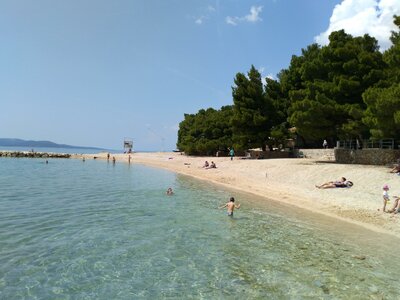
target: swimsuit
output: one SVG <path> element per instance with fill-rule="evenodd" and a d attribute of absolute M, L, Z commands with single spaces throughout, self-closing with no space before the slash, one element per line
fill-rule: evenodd
<path fill-rule="evenodd" d="M 385 200 L 389 202 L 390 200 L 389 201 L 390 198 L 388 192 L 389 191 L 384 191 L 383 194 L 384 201 Z"/>
<path fill-rule="evenodd" d="M 231 212 L 226 213 L 229 215 L 227 216 L 232 216 L 233 218 L 233 211 Z"/>

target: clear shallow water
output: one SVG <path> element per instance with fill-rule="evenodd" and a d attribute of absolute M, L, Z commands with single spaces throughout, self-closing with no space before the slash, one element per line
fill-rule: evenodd
<path fill-rule="evenodd" d="M 90 148 L 67 148 L 45 147 L 18 147 L 4 146 L 0 146 L 0 151 L 31 151 L 32 149 L 36 152 L 60 153 L 77 154 L 87 154 L 103 152 L 108 151 L 106 152 L 115 153 L 121 153 L 124 151 L 120 150 L 121 151 L 113 150 L 109 150 L 103 149 L 105 150 Z"/>
<path fill-rule="evenodd" d="M 262 204 L 253 196 L 234 193 L 242 208 L 235 212 L 235 218 L 226 217 L 225 211 L 215 209 L 227 200 L 232 192 L 162 170 L 136 165 L 118 164 L 114 166 L 103 161 L 54 159 L 45 164 L 44 160 L 1 158 L 0 166 L 0 299 L 158 299 L 163 298 L 196 299 L 305 299 L 313 298 L 330 299 L 398 299 L 399 240 L 368 231 L 358 227 L 271 202 Z M 164 192 L 171 185 L 176 194 L 168 198 Z"/>

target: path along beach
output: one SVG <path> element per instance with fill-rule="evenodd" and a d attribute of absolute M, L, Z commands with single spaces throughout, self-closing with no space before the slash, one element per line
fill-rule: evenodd
<path fill-rule="evenodd" d="M 289 204 L 288 209 L 304 208 L 321 214 L 321 218 L 327 215 L 370 228 L 375 231 L 386 233 L 400 237 L 400 214 L 382 213 L 382 186 L 387 183 L 390 187 L 389 195 L 392 197 L 388 207 L 392 206 L 395 195 L 400 196 L 400 176 L 389 172 L 389 168 L 382 166 L 375 166 L 342 164 L 306 158 L 292 159 L 271 159 L 259 160 L 241 159 L 237 157 L 231 161 L 229 157 L 193 157 L 171 152 L 143 153 L 131 153 L 131 162 L 164 169 L 221 185 L 244 192 L 250 193 L 283 203 Z M 354 186 L 350 188 L 317 189 L 314 185 L 337 180 L 344 176 L 353 182 Z M 111 154 L 110 164 L 114 155 L 117 163 L 128 162 L 129 154 Z M 85 159 L 107 159 L 107 152 L 97 154 L 84 154 Z M 208 162 L 215 161 L 217 169 L 206 169 L 202 168 L 206 159 Z"/>

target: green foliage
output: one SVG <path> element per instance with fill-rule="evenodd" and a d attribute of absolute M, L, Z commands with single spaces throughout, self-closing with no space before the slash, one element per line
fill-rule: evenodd
<path fill-rule="evenodd" d="M 241 150 L 256 147 L 260 147 L 265 148 L 270 135 L 270 128 L 271 128 L 274 111 L 273 105 L 265 95 L 260 73 L 252 66 L 246 77 L 243 73 L 238 73 L 234 81 L 235 85 L 232 89 L 233 103 L 234 101 L 232 122 L 233 138 L 236 149 Z"/>
<path fill-rule="evenodd" d="M 374 138 L 391 138 L 400 139 L 400 83 L 394 84 L 388 88 L 372 88 L 365 92 L 363 96 L 365 102 L 368 106 L 363 120 L 369 127 Z"/>
<path fill-rule="evenodd" d="M 218 150 L 226 149 L 232 145 L 232 132 L 230 122 L 233 113 L 232 106 L 225 106 L 218 110 L 210 108 L 206 110 L 202 109 L 196 114 L 185 114 L 185 118 L 179 125 L 178 138 L 177 147 L 181 150 L 188 154 L 203 155 L 214 155 Z"/>
<path fill-rule="evenodd" d="M 364 102 L 366 103 L 367 107 L 363 121 L 369 127 L 372 137 L 377 138 L 391 138 L 400 139 L 400 69 L 400 17 L 395 15 L 394 22 L 399 28 L 398 32 L 392 32 L 391 40 L 393 44 L 384 54 L 383 57 L 388 66 L 385 70 L 385 79 L 380 86 L 369 88 L 363 95 Z"/>
<path fill-rule="evenodd" d="M 297 128 L 297 133 L 311 141 L 320 140 L 328 137 L 332 140 L 341 137 L 356 137 L 368 135 L 368 131 L 362 121 L 363 113 L 366 107 L 362 97 L 363 92 L 369 87 L 378 83 L 382 77 L 385 65 L 376 40 L 367 35 L 355 38 L 341 30 L 331 34 L 329 38 L 330 42 L 328 46 L 321 47 L 314 44 L 302 50 L 302 56 L 298 57 L 294 56 L 289 69 L 282 73 L 282 84 L 289 96 L 290 106 L 288 112 L 290 123 Z"/>

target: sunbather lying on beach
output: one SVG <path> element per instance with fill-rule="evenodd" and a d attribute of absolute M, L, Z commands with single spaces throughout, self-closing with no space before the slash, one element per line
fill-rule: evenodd
<path fill-rule="evenodd" d="M 335 188 L 340 188 L 349 187 L 353 186 L 353 182 L 346 180 L 345 176 L 344 178 L 343 176 L 340 180 L 336 181 L 332 181 L 324 183 L 324 184 L 314 186 L 320 189 Z"/>

